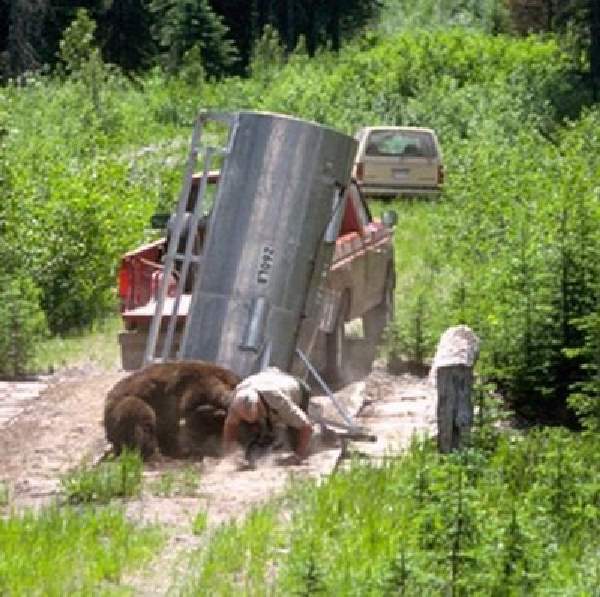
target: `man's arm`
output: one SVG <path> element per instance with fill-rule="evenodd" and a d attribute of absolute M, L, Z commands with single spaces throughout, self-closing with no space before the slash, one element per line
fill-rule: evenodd
<path fill-rule="evenodd" d="M 301 461 L 308 457 L 309 453 L 309 449 L 310 441 L 312 436 L 313 430 L 311 425 L 307 423 L 305 425 L 298 429 L 298 444 L 296 449 L 295 454 L 298 458 Z"/>

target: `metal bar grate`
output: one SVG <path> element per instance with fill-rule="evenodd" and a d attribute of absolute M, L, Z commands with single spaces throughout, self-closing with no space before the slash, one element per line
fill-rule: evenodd
<path fill-rule="evenodd" d="M 176 209 L 173 229 L 164 262 L 163 275 L 157 294 L 155 311 L 150 326 L 144 357 L 144 365 L 154 362 L 165 361 L 172 357 L 179 308 L 185 287 L 185 283 L 192 263 L 199 269 L 202 261 L 201 256 L 193 254 L 195 233 L 200 220 L 212 162 L 215 155 L 227 156 L 230 152 L 237 127 L 237 118 L 235 114 L 206 112 L 199 115 L 195 124 L 183 183 Z M 228 141 L 226 147 L 220 148 L 209 146 L 202 148 L 200 144 L 204 127 L 207 121 L 218 121 L 229 125 Z M 189 231 L 183 253 L 179 252 L 180 243 L 185 226 L 188 199 L 192 188 L 192 180 L 198 161 L 198 155 L 202 152 L 203 172 L 200 182 L 193 211 L 189 223 Z M 169 314 L 164 312 L 169 283 L 177 261 L 181 264 L 175 295 Z M 163 318 L 167 318 L 167 327 L 160 356 L 156 354 Z M 182 335 L 187 334 L 187 319 Z"/>

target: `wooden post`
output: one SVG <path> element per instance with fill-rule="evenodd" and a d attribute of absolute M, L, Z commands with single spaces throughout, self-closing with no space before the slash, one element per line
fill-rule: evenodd
<path fill-rule="evenodd" d="M 471 399 L 471 394 L 473 382 L 473 368 L 479 353 L 479 339 L 468 326 L 462 325 L 448 328 L 442 335 L 438 344 L 429 379 L 437 386 L 438 401 L 437 406 L 438 445 L 440 452 L 446 453 L 461 447 L 469 434 L 473 419 L 473 405 Z"/>

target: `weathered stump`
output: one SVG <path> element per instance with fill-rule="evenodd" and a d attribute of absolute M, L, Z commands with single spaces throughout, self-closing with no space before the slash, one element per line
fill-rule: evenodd
<path fill-rule="evenodd" d="M 438 400 L 437 406 L 438 448 L 440 452 L 446 453 L 462 447 L 469 435 L 473 419 L 473 405 L 471 399 L 471 395 L 473 383 L 473 368 L 479 352 L 479 339 L 468 326 L 462 325 L 449 328 L 443 333 L 438 344 L 429 379 L 436 385 Z"/>

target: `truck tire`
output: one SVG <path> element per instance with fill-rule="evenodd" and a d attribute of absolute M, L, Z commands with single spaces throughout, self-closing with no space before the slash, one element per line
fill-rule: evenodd
<path fill-rule="evenodd" d="M 379 344 L 383 333 L 387 325 L 394 320 L 395 277 L 393 272 L 389 272 L 386 278 L 382 300 L 379 304 L 363 315 L 363 329 L 365 338 L 371 345 L 375 346 Z"/>
<path fill-rule="evenodd" d="M 338 311 L 334 328 L 332 332 L 326 335 L 326 376 L 329 382 L 334 383 L 338 383 L 342 381 L 347 354 L 347 340 L 345 330 L 345 322 L 349 309 L 349 296 L 346 292 L 342 297 Z"/>

